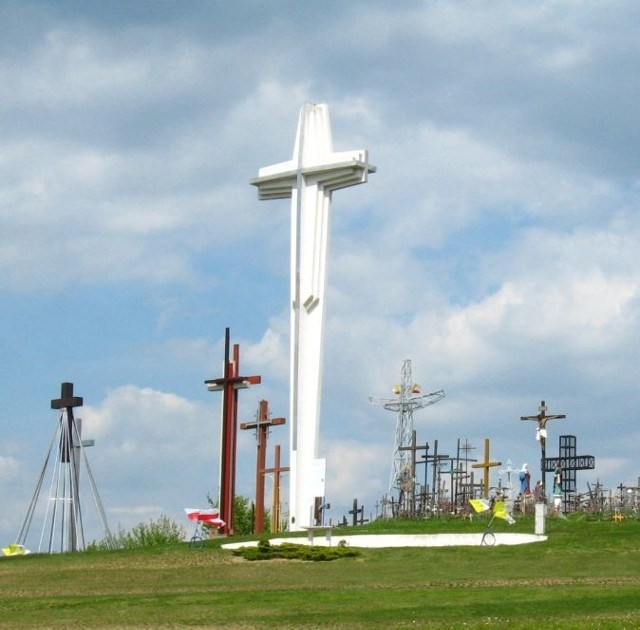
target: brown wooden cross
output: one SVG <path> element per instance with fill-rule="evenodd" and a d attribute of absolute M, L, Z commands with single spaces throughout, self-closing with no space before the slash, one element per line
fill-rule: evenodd
<path fill-rule="evenodd" d="M 286 423 L 285 418 L 269 418 L 268 401 L 262 400 L 259 405 L 256 421 L 241 423 L 239 428 L 242 430 L 256 429 L 257 447 L 256 482 L 256 492 L 254 516 L 254 533 L 263 533 L 264 529 L 264 505 L 265 483 L 264 477 L 266 461 L 266 452 L 268 435 L 268 431 L 271 426 L 281 425 Z"/>
<path fill-rule="evenodd" d="M 280 485 L 281 473 L 288 472 L 290 468 L 281 466 L 280 459 L 281 448 L 279 444 L 275 446 L 274 467 L 266 468 L 262 472 L 266 474 L 269 473 L 274 473 L 274 485 L 272 506 L 271 529 L 272 534 L 280 531 L 281 514 L 280 503 Z"/>
<path fill-rule="evenodd" d="M 230 340 L 230 329 L 225 328 L 225 354 L 223 370 L 223 376 L 219 378 L 205 381 L 208 391 L 223 391 L 223 406 L 222 421 L 220 493 L 219 504 L 221 518 L 225 523 L 224 530 L 229 534 L 233 534 L 234 518 L 237 420 L 238 390 L 261 382 L 261 376 L 240 376 L 239 369 L 239 344 L 234 344 L 233 349 L 233 361 L 229 360 Z"/>
<path fill-rule="evenodd" d="M 483 497 L 488 499 L 489 493 L 489 476 L 490 468 L 502 465 L 502 462 L 498 461 L 491 461 L 489 456 L 490 448 L 490 440 L 485 437 L 484 444 L 484 461 L 480 463 L 472 464 L 472 468 L 483 468 Z"/>

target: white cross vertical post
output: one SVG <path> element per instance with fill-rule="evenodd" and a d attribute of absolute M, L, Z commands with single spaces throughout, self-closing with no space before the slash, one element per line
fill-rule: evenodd
<path fill-rule="evenodd" d="M 259 169 L 259 176 L 250 182 L 258 187 L 260 200 L 291 198 L 291 337 L 290 360 L 290 484 L 289 502 L 291 530 L 299 530 L 314 523 L 316 498 L 324 499 L 324 478 L 316 479 L 323 466 L 317 455 L 317 444 L 319 431 L 323 326 L 325 307 L 326 273 L 332 191 L 366 182 L 369 174 L 376 168 L 368 164 L 367 150 L 333 152 L 328 105 L 307 103 L 301 109 L 292 160 Z"/>

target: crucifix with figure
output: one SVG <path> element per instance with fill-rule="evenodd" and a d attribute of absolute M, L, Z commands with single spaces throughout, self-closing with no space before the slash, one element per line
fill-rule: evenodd
<path fill-rule="evenodd" d="M 316 503 L 324 498 L 324 460 L 318 459 L 317 447 L 320 413 L 321 372 L 327 275 L 326 270 L 333 191 L 365 182 L 375 168 L 369 164 L 366 150 L 333 152 L 328 105 L 307 103 L 301 108 L 292 160 L 261 168 L 258 177 L 250 182 L 258 188 L 260 200 L 291 198 L 291 243 L 290 266 L 291 299 L 290 372 L 290 457 L 289 530 L 298 530 L 313 525 Z"/>
<path fill-rule="evenodd" d="M 524 421 L 534 421 L 538 423 L 536 434 L 536 439 L 540 442 L 541 450 L 541 495 L 543 500 L 546 500 L 546 487 L 545 470 L 546 448 L 546 440 L 547 436 L 546 423 L 550 420 L 567 418 L 564 414 L 546 415 L 547 407 L 545 401 L 542 400 L 539 407 L 539 414 L 532 416 L 522 416 L 520 419 Z"/>

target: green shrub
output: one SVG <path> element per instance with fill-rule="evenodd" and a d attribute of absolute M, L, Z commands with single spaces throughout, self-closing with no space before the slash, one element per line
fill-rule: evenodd
<path fill-rule="evenodd" d="M 132 549 L 145 548 L 180 542 L 184 540 L 185 534 L 184 528 L 168 517 L 162 514 L 155 522 L 152 518 L 148 523 L 140 522 L 127 532 L 121 528 L 116 536 L 89 544 L 88 550 L 122 549 Z"/>
<path fill-rule="evenodd" d="M 233 550 L 234 554 L 250 561 L 276 559 L 276 558 L 285 559 L 309 561 L 330 561 L 347 557 L 354 557 L 360 555 L 359 550 L 339 546 L 335 547 L 312 546 L 299 544 L 286 543 L 272 546 L 268 540 L 261 540 L 256 547 L 243 547 Z"/>

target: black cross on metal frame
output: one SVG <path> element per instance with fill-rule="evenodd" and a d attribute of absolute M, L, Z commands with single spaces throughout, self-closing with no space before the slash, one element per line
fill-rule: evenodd
<path fill-rule="evenodd" d="M 569 495 L 576 493 L 576 470 L 587 470 L 595 468 L 595 457 L 588 455 L 576 455 L 576 436 L 570 435 L 561 435 L 559 438 L 559 457 L 551 458 L 545 458 L 543 462 L 543 467 L 546 472 L 553 472 L 559 467 L 561 471 L 561 488 L 563 495 L 564 510 L 567 510 L 570 499 Z"/>
<path fill-rule="evenodd" d="M 51 409 L 62 409 L 66 410 L 67 418 L 67 425 L 68 435 L 66 441 L 62 435 L 60 445 L 61 457 L 61 461 L 67 463 L 70 461 L 70 455 L 74 446 L 73 440 L 74 438 L 74 427 L 73 408 L 83 406 L 83 397 L 73 396 L 73 383 L 67 382 L 61 383 L 61 395 L 59 399 L 51 400 Z"/>

